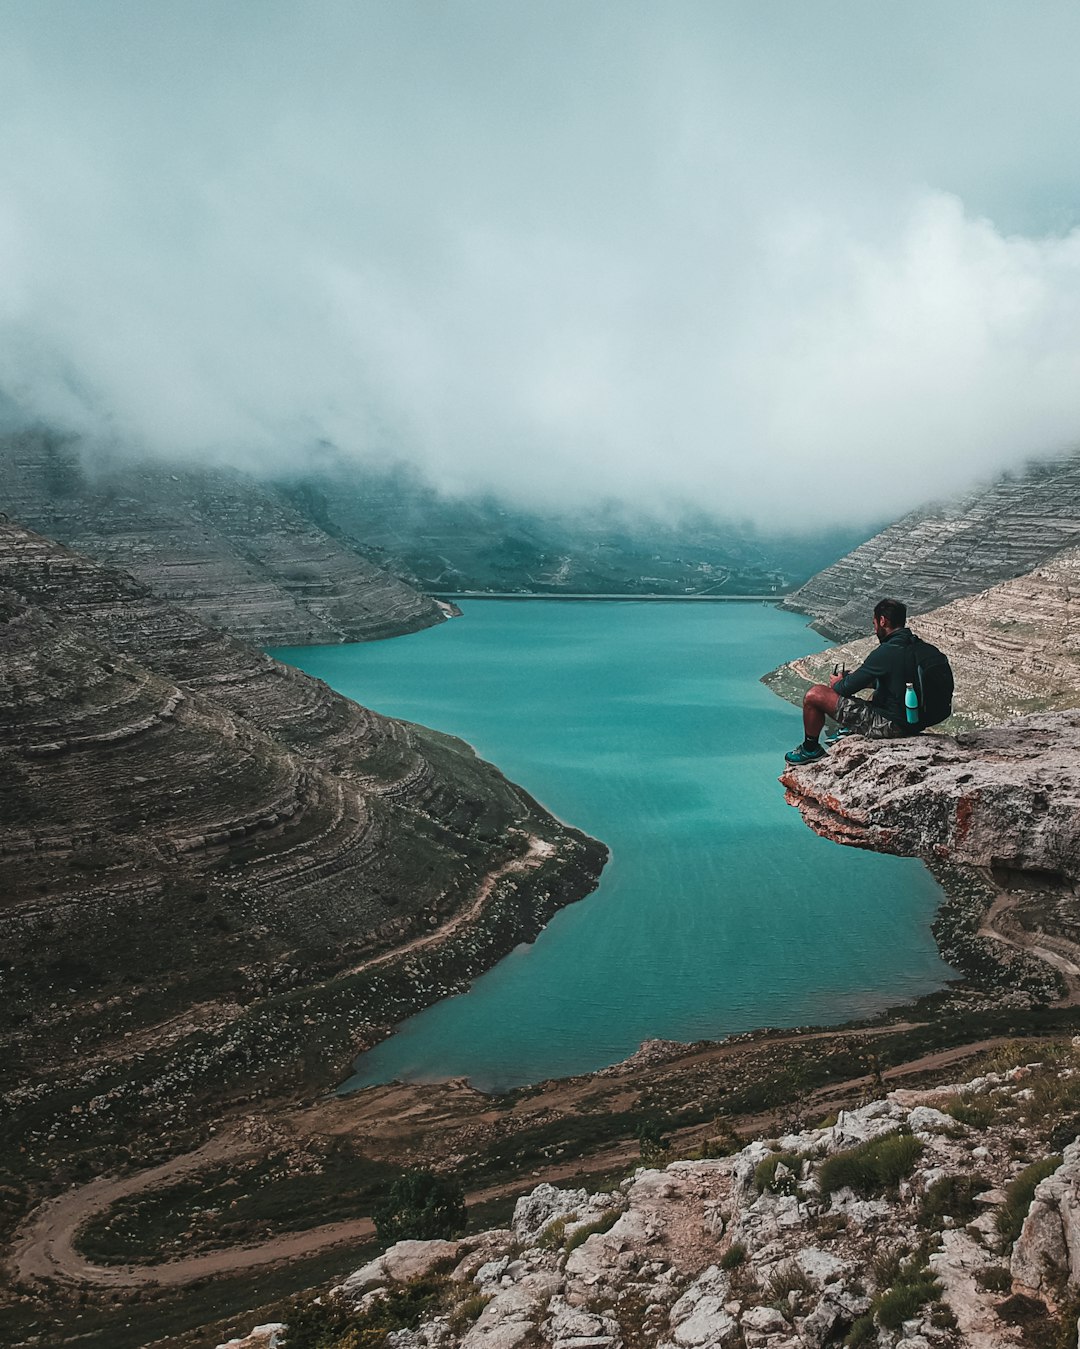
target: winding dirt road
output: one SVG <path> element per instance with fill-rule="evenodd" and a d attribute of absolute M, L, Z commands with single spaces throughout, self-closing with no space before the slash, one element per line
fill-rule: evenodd
<path fill-rule="evenodd" d="M 81 1255 L 75 1248 L 77 1233 L 90 1219 L 119 1200 L 175 1182 L 210 1165 L 251 1155 L 251 1144 L 235 1136 L 215 1138 L 198 1149 L 160 1165 L 125 1177 L 103 1177 L 69 1190 L 41 1205 L 24 1225 L 14 1242 L 12 1260 L 16 1279 L 23 1284 L 52 1280 L 71 1286 L 101 1290 L 133 1289 L 147 1286 L 178 1287 L 204 1278 L 234 1274 L 322 1253 L 337 1246 L 369 1240 L 375 1230 L 369 1218 L 342 1221 L 275 1237 L 251 1246 L 237 1246 L 150 1265 L 99 1266 Z M 551 1166 L 522 1179 L 468 1194 L 469 1204 L 529 1192 L 539 1181 L 557 1182 L 586 1172 L 601 1173 L 632 1164 L 639 1152 L 637 1141 L 626 1141 L 584 1158 Z M 888 1082 L 939 1070 L 1007 1042 L 999 1037 L 935 1053 L 886 1070 L 882 1075 Z M 872 1076 L 864 1075 L 817 1089 L 807 1103 L 825 1109 L 873 1086 Z M 769 1114 L 737 1121 L 743 1134 L 769 1128 L 775 1118 Z M 711 1128 L 698 1126 L 675 1135 L 680 1144 L 687 1146 Z M 894 1033 L 903 1027 L 893 1026 L 855 1033 L 858 1037 Z"/>

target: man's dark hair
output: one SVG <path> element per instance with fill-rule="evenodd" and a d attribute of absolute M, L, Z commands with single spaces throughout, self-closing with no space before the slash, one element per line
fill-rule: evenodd
<path fill-rule="evenodd" d="M 883 618 L 891 629 L 899 629 L 905 627 L 907 611 L 905 604 L 897 600 L 889 598 L 884 598 L 877 603 L 874 609 L 874 618 Z"/>

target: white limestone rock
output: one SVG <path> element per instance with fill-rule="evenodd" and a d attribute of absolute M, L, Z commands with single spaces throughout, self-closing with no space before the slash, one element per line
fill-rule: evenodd
<path fill-rule="evenodd" d="M 431 1240 L 404 1240 L 396 1243 L 387 1250 L 381 1259 L 384 1272 L 392 1280 L 403 1282 L 428 1275 L 438 1266 L 456 1263 L 465 1249 L 461 1241 Z"/>
<path fill-rule="evenodd" d="M 390 1280 L 384 1265 L 384 1258 L 380 1256 L 366 1264 L 351 1274 L 340 1284 L 331 1289 L 331 1296 L 341 1296 L 354 1303 L 358 1301 L 371 1290 L 384 1286 Z"/>
<path fill-rule="evenodd" d="M 841 1111 L 837 1121 L 831 1131 L 831 1150 L 844 1150 L 896 1131 L 904 1121 L 907 1112 L 895 1103 L 887 1099 L 876 1101 L 852 1111 Z"/>
<path fill-rule="evenodd" d="M 528 1275 L 509 1287 L 499 1289 L 461 1341 L 462 1349 L 516 1349 L 535 1338 L 539 1324 L 544 1318 L 551 1299 L 560 1289 L 561 1281 L 557 1275 L 542 1272 Z"/>
<path fill-rule="evenodd" d="M 1054 1173 L 1039 1183 L 1012 1255 L 1011 1271 L 1016 1282 L 1036 1295 L 1053 1289 L 1055 1283 L 1063 1280 L 1074 1288 L 1080 1281 L 1080 1143 L 1072 1143 L 1065 1149 L 1062 1163 Z"/>
<path fill-rule="evenodd" d="M 284 1344 L 286 1326 L 282 1323 L 267 1323 L 255 1326 L 245 1338 L 235 1338 L 218 1345 L 215 1349 L 277 1349 Z"/>
<path fill-rule="evenodd" d="M 588 1192 L 584 1189 L 564 1190 L 547 1183 L 541 1183 L 529 1194 L 522 1197 L 516 1203 L 512 1220 L 512 1229 L 517 1240 L 526 1243 L 533 1242 L 546 1226 L 558 1218 L 578 1216 L 590 1207 Z"/>
<path fill-rule="evenodd" d="M 820 1290 L 828 1284 L 841 1280 L 849 1270 L 849 1266 L 836 1256 L 817 1247 L 809 1246 L 801 1246 L 794 1258 L 799 1267 L 816 1289 Z"/>
<path fill-rule="evenodd" d="M 556 1295 L 552 1299 L 548 1309 L 548 1318 L 540 1328 L 544 1338 L 556 1349 L 603 1349 L 616 1343 L 620 1336 L 620 1326 L 613 1318 L 593 1313 L 571 1306 L 563 1297 Z"/>
<path fill-rule="evenodd" d="M 928 1106 L 918 1106 L 908 1114 L 907 1121 L 912 1133 L 926 1143 L 937 1135 L 954 1133 L 965 1128 L 944 1112 Z"/>

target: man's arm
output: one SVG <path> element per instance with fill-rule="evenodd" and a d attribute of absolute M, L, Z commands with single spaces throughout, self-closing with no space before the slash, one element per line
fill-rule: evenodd
<path fill-rule="evenodd" d="M 880 645 L 869 654 L 860 667 L 837 680 L 831 685 L 839 696 L 851 696 L 859 691 L 874 685 L 876 681 L 888 672 L 888 666 Z"/>

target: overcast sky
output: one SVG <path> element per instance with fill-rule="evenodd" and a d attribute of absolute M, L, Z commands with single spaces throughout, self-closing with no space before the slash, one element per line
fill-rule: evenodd
<path fill-rule="evenodd" d="M 0 387 L 27 413 L 139 451 L 293 468 L 319 440 L 377 461 L 408 457 L 452 490 L 483 486 L 548 502 L 620 494 L 639 505 L 682 500 L 780 525 L 878 520 L 1030 457 L 1080 446 L 1080 7 L 1068 0 L 909 2 L 798 0 L 341 0 L 0 0 Z"/>

